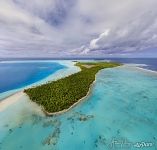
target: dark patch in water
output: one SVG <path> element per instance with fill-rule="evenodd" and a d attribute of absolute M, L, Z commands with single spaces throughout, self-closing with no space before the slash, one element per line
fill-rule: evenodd
<path fill-rule="evenodd" d="M 24 148 L 22 147 L 24 146 L 20 146 L 20 149 Z"/>
<path fill-rule="evenodd" d="M 3 126 L 6 127 L 6 128 L 10 126 L 7 124 Z"/>
<path fill-rule="evenodd" d="M 79 117 L 79 121 L 87 121 L 95 116 L 92 115 L 89 115 L 85 116 L 86 115 Z"/>
<path fill-rule="evenodd" d="M 42 126 L 45 128 L 50 126 L 54 127 L 52 126 L 60 126 L 60 122 L 59 121 L 55 119 L 56 120 L 49 120 L 45 122 L 44 122 Z"/>
<path fill-rule="evenodd" d="M 57 144 L 60 132 L 60 128 L 56 128 L 52 134 L 49 134 L 49 136 L 43 140 L 42 144 L 45 145 L 53 145 L 51 144 L 56 145 Z"/>
<path fill-rule="evenodd" d="M 100 135 L 99 135 L 95 141 L 94 142 L 95 147 L 98 147 L 100 145 L 106 145 L 106 138 Z"/>
<path fill-rule="evenodd" d="M 120 133 L 120 129 L 118 129 L 117 132 L 118 136 Z"/>
<path fill-rule="evenodd" d="M 34 114 L 32 116 L 32 125 L 35 125 L 40 123 L 42 119 L 42 117 Z"/>
<path fill-rule="evenodd" d="M 19 128 L 22 128 L 23 124 L 22 122 L 20 125 L 19 123 Z"/>
<path fill-rule="evenodd" d="M 54 131 L 47 136 L 42 142 L 43 145 L 56 145 L 58 141 L 60 133 L 60 128 L 61 122 L 57 120 L 51 120 L 49 121 L 44 123 L 43 125 L 44 127 L 53 126 L 51 125 L 55 126 L 55 127 Z"/>
<path fill-rule="evenodd" d="M 146 100 L 150 100 L 149 99 L 145 94 L 142 98 Z"/>
<path fill-rule="evenodd" d="M 9 133 L 10 135 L 13 131 L 13 129 L 9 129 Z"/>
<path fill-rule="evenodd" d="M 95 117 L 92 115 L 86 115 L 79 112 L 76 112 L 71 116 L 66 119 L 69 120 L 72 122 L 76 121 L 74 120 L 83 121 L 89 121 L 87 120 L 91 119 Z"/>

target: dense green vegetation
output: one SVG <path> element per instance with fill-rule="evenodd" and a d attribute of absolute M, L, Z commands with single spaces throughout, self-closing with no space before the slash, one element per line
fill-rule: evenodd
<path fill-rule="evenodd" d="M 88 62 L 77 62 L 76 65 L 77 66 L 81 68 L 81 71 L 64 78 L 60 79 L 56 81 L 49 82 L 45 84 L 35 87 L 23 90 L 30 98 L 30 99 L 43 107 L 45 111 L 50 112 L 48 113 L 57 112 L 68 108 L 72 105 L 78 101 L 78 100 L 87 95 L 90 86 L 93 82 L 95 80 L 95 76 L 98 71 L 105 68 L 115 67 L 121 65 L 117 63 L 101 62 L 96 63 L 92 62 L 86 63 Z"/>

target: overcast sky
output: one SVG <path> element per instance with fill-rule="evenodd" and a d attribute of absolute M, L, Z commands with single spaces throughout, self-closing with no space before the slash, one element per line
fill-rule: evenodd
<path fill-rule="evenodd" d="M 71 57 L 75 56 L 80 57 L 128 57 L 132 56 L 149 57 L 157 57 L 157 0 L 0 0 L 0 57 Z"/>

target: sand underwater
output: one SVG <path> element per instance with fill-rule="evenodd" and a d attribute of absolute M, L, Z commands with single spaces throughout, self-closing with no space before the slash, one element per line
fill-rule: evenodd
<path fill-rule="evenodd" d="M 27 96 L 21 95 L 18 100 L 2 109 L 0 109 L 0 150 L 68 150 L 104 150 L 119 149 L 123 148 L 128 149 L 133 149 L 143 148 L 153 150 L 157 149 L 156 141 L 157 139 L 157 104 L 156 106 L 157 98 L 157 74 L 149 71 L 142 70 L 135 66 L 123 66 L 115 68 L 102 70 L 97 74 L 95 83 L 91 90 L 91 94 L 83 101 L 74 108 L 62 115 L 49 117 L 45 116 L 38 106 L 30 101 Z M 73 66 L 73 63 L 69 61 L 59 63 L 65 64 L 66 68 L 62 69 L 41 81 L 37 83 L 40 84 L 49 80 L 54 80 L 78 71 L 78 68 Z M 12 93 L 19 91 L 20 89 L 7 92 Z M 5 97 L 7 93 L 2 93 L 0 97 Z"/>

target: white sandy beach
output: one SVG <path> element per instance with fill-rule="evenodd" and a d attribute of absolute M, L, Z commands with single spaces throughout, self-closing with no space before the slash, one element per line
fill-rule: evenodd
<path fill-rule="evenodd" d="M 135 64 L 126 64 L 122 66 L 119 67 L 131 68 L 129 69 L 135 69 L 143 72 L 148 74 L 157 75 L 157 71 L 155 71 L 147 69 L 141 67 L 146 66 L 148 65 L 143 65 L 139 64 L 141 65 Z"/>
<path fill-rule="evenodd" d="M 14 103 L 15 103 L 21 99 L 22 97 L 26 96 L 25 92 L 24 94 L 23 91 L 19 91 L 21 92 L 18 92 L 8 97 L 1 101 L 0 102 L 0 113 L 2 111 Z"/>
<path fill-rule="evenodd" d="M 28 88 L 33 86 L 37 86 L 41 84 L 45 83 L 49 81 L 52 81 L 57 80 L 64 77 L 68 76 L 77 72 L 80 71 L 80 68 L 74 65 L 75 63 L 75 62 L 67 60 L 62 61 L 58 60 L 53 60 L 51 61 L 43 61 L 46 62 L 53 62 L 53 63 L 55 62 L 65 66 L 67 68 L 62 69 L 57 71 L 51 75 L 41 80 L 27 86 L 21 88 L 8 91 L 1 94 L 0 95 L 0 100 L 2 100 L 9 96 L 10 96 L 16 93 L 21 91 L 25 88 Z M 37 62 L 35 61 L 8 61 L 8 63 L 11 63 L 28 62 L 26 63 L 31 62 Z M 43 62 L 42 60 L 41 62 Z"/>
<path fill-rule="evenodd" d="M 60 70 L 53 74 L 47 78 L 34 84 L 34 86 L 40 84 L 38 83 L 42 84 L 48 82 L 46 81 L 51 81 L 56 80 L 77 72 L 79 71 L 79 68 L 73 65 L 75 64 L 75 63 L 71 61 L 64 61 L 66 62 L 59 61 L 55 61 L 57 62 L 68 67 L 68 68 Z M 29 99 L 25 93 L 24 93 L 22 89 L 20 91 L 16 91 L 16 89 L 12 95 L 5 98 L 0 101 L 0 112 L 4 110 L 13 104 L 19 101 L 23 97 L 24 99 L 24 97 L 28 99 Z M 150 73 L 157 74 L 157 72 L 155 71 L 153 71 L 145 69 L 142 68 L 137 65 L 133 64 L 126 64 L 122 66 L 119 67 L 126 67 L 134 69 L 136 69 L 146 72 Z M 10 92 L 9 90 L 8 93 Z M 30 85 L 29 86 L 30 88 Z"/>
<path fill-rule="evenodd" d="M 4 111 L 7 108 L 13 104 L 21 100 L 22 99 L 27 97 L 28 100 L 28 97 L 27 96 L 23 91 L 24 88 L 28 88 L 30 87 L 39 85 L 47 82 L 50 81 L 56 80 L 70 75 L 75 73 L 81 70 L 80 69 L 80 68 L 74 65 L 75 63 L 76 62 L 68 61 L 49 61 L 52 62 L 56 62 L 67 67 L 67 68 L 59 70 L 46 78 L 35 83 L 28 86 L 22 88 L 9 91 L 6 92 L 1 94 L 0 99 L 1 99 L 0 104 L 0 112 Z"/>
<path fill-rule="evenodd" d="M 157 71 L 149 70 L 144 68 L 138 67 L 135 68 L 138 69 L 144 72 L 155 74 L 157 75 Z"/>

